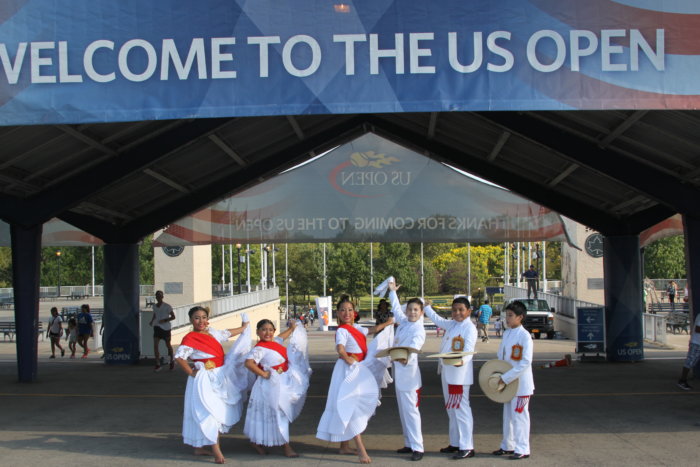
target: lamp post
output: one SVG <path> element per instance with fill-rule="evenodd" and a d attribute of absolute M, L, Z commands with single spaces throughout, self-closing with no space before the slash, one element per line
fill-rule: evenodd
<path fill-rule="evenodd" d="M 272 249 L 271 245 L 267 244 L 264 248 L 266 252 L 266 288 L 270 288 L 271 281 L 270 274 L 269 261 L 270 257 L 270 253 Z"/>
<path fill-rule="evenodd" d="M 58 275 L 57 282 L 57 297 L 61 297 L 61 272 L 60 274 L 61 268 L 61 256 L 62 252 L 60 250 L 56 250 L 56 255 L 58 259 L 58 272 L 57 277 Z"/>
<path fill-rule="evenodd" d="M 247 292 L 251 293 L 250 271 L 250 255 L 255 253 L 255 250 L 250 248 L 250 244 L 246 244 L 246 266 L 247 274 L 246 278 Z"/>
<path fill-rule="evenodd" d="M 237 252 L 238 266 L 238 291 L 239 295 L 242 291 L 241 278 L 241 256 L 240 254 L 242 246 L 239 242 L 236 245 Z"/>

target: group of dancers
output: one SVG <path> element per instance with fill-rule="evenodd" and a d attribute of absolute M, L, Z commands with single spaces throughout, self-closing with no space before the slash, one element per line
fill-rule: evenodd
<path fill-rule="evenodd" d="M 412 298 L 402 307 L 397 296 L 398 285 L 391 278 L 386 281 L 394 319 L 369 328 L 356 324 L 357 312 L 352 301 L 344 296 L 336 306 L 338 328 L 334 336 L 338 358 L 334 368 L 324 411 L 318 426 L 316 437 L 322 440 L 340 443 L 340 454 L 356 454 L 361 464 L 372 462 L 360 437 L 380 402 L 381 390 L 394 381 L 405 445 L 396 452 L 411 454 L 411 460 L 420 461 L 424 453 L 419 407 L 422 384 L 417 357 L 425 342 L 424 314 L 446 332 L 442 340 L 439 369 L 449 422 L 449 445 L 441 450 L 457 459 L 474 457 L 473 422 L 469 401 L 469 391 L 474 379 L 472 362 L 477 332 L 469 317 L 471 308 L 467 297 L 456 297 L 452 304 L 452 319 L 444 319 L 420 299 Z M 311 373 L 308 358 L 308 342 L 304 327 L 293 324 L 275 338 L 275 323 L 265 319 L 256 324 L 257 344 L 251 348 L 251 329 L 244 313 L 242 327 L 220 331 L 209 327 L 207 308 L 195 307 L 188 312 L 194 330 L 185 336 L 175 355 L 176 362 L 189 375 L 185 395 L 183 426 L 183 442 L 194 447 L 196 455 L 213 455 L 216 463 L 226 462 L 219 445 L 219 434 L 228 432 L 241 418 L 243 405 L 248 398 L 244 432 L 257 452 L 265 455 L 267 447 L 282 446 L 286 457 L 298 457 L 289 443 L 289 424 L 295 420 L 303 407 Z M 498 352 L 498 359 L 509 363 L 506 370 L 490 376 L 496 392 L 517 388 L 517 392 L 504 405 L 502 443 L 494 455 L 510 455 L 514 460 L 530 457 L 528 401 L 534 390 L 532 374 L 532 340 L 521 324 L 526 312 L 522 303 L 514 302 L 505 309 L 507 329 Z M 235 335 L 240 335 L 226 355 L 221 344 Z M 376 337 L 368 344 L 366 337 L 373 333 Z M 393 377 L 387 370 L 393 366 Z"/>

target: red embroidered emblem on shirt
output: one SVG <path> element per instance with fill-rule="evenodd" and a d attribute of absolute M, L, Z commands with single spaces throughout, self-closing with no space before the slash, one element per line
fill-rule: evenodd
<path fill-rule="evenodd" d="M 522 359 L 523 350 L 523 346 L 517 344 L 512 346 L 511 355 L 510 357 L 512 360 L 519 361 Z"/>

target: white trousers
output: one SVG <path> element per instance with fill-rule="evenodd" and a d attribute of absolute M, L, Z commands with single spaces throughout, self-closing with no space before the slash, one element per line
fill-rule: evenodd
<path fill-rule="evenodd" d="M 418 405 L 418 394 L 416 390 L 406 391 L 401 391 L 397 389 L 396 392 L 400 418 L 404 437 L 404 446 L 409 447 L 414 451 L 424 452 L 421 425 L 421 417 Z"/>
<path fill-rule="evenodd" d="M 457 447 L 461 450 L 470 450 L 474 449 L 473 438 L 473 418 L 469 400 L 469 393 L 471 385 L 463 385 L 463 393 L 459 404 L 459 408 L 448 408 L 447 411 L 449 422 L 449 437 L 450 445 Z M 442 379 L 443 393 L 446 404 L 449 397 L 448 391 L 448 387 L 443 374 Z"/>
<path fill-rule="evenodd" d="M 519 397 L 517 396 L 510 401 L 504 404 L 503 413 L 503 439 L 500 447 L 504 450 L 513 451 L 519 454 L 530 454 L 529 435 L 530 430 L 529 401 L 525 404 L 521 413 L 516 412 Z"/>

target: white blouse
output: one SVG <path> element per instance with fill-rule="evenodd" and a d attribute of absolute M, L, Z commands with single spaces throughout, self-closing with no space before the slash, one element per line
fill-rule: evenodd
<path fill-rule="evenodd" d="M 214 358 L 215 356 L 185 345 L 179 345 L 175 353 L 174 358 L 180 358 L 184 360 L 189 358 L 193 360 L 200 360 Z M 208 328 L 207 332 L 220 343 L 225 342 L 231 337 L 231 333 L 227 330 L 217 330 L 212 328 Z"/>

